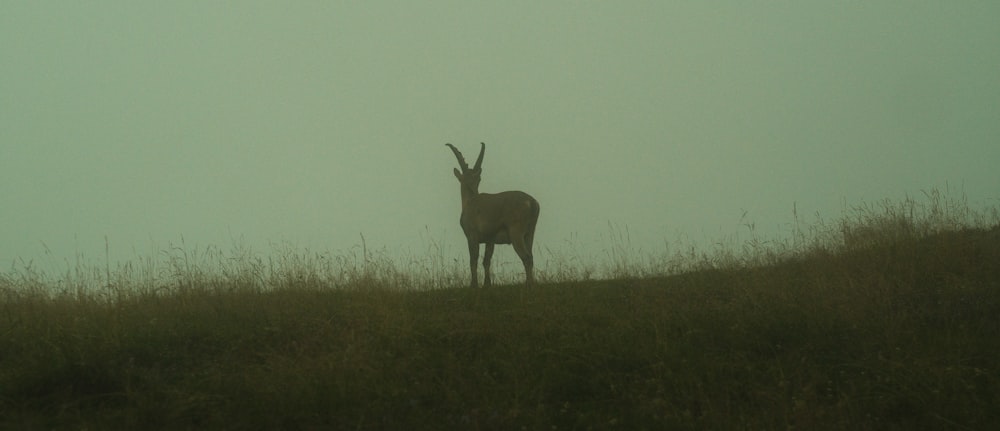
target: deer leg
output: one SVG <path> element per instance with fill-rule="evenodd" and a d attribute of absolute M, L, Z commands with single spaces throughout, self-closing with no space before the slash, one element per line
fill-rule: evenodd
<path fill-rule="evenodd" d="M 479 244 L 476 242 L 470 241 L 468 245 L 469 246 L 470 264 L 471 274 L 470 287 L 474 288 L 478 287 L 478 276 L 477 272 L 479 249 Z"/>
<path fill-rule="evenodd" d="M 491 265 L 491 260 L 494 250 L 495 243 L 486 243 L 485 248 L 485 252 L 483 260 L 484 276 L 484 287 L 489 287 L 492 285 L 491 278 L 491 273 L 490 269 Z"/>
<path fill-rule="evenodd" d="M 534 282 L 533 277 L 533 257 L 530 248 L 527 247 L 524 236 L 519 234 L 512 237 L 511 243 L 515 251 L 523 263 L 525 270 L 525 283 L 526 287 L 532 286 Z"/>

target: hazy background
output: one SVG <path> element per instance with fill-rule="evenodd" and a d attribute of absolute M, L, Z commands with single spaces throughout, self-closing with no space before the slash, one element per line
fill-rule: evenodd
<path fill-rule="evenodd" d="M 472 160 L 481 141 L 488 143 L 481 191 L 525 190 L 542 203 L 535 249 L 542 268 L 553 252 L 599 260 L 608 256 L 606 241 L 627 231 L 629 247 L 652 254 L 677 237 L 706 242 L 741 230 L 751 220 L 762 233 L 788 234 L 795 204 L 800 218 L 837 217 L 845 205 L 919 195 L 930 187 L 966 195 L 973 206 L 997 204 L 1000 193 L 1000 2 L 742 2 L 266 2 L 4 1 L 0 7 L 0 263 L 7 268 L 29 262 L 73 266 L 77 258 L 104 263 L 106 243 L 113 260 L 152 255 L 182 242 L 190 248 L 240 243 L 267 255 L 276 244 L 311 250 L 347 250 L 365 240 L 369 249 L 412 255 L 436 252 L 464 262 L 466 250 L 458 221 L 460 206 L 455 159 L 444 143 L 454 143 Z M 514 259 L 513 250 L 505 246 L 497 258 Z"/>

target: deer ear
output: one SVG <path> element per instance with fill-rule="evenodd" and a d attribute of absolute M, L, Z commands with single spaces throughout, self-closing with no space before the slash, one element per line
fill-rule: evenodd
<path fill-rule="evenodd" d="M 453 168 L 453 172 L 456 178 L 460 181 L 462 180 L 462 176 L 460 172 L 456 167 L 454 170 Z"/>

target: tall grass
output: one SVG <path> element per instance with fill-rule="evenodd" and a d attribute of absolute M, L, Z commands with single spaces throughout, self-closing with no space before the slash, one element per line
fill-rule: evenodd
<path fill-rule="evenodd" d="M 627 229 L 609 226 L 616 238 L 605 268 L 590 268 L 577 258 L 551 259 L 541 286 L 527 290 L 517 284 L 489 289 L 464 289 L 466 264 L 445 258 L 440 246 L 432 244 L 428 254 L 401 261 L 363 244 L 343 254 L 302 250 L 281 243 L 267 257 L 239 244 L 228 249 L 172 247 L 157 257 L 95 268 L 80 266 L 52 276 L 26 263 L 0 275 L 0 429 L 991 429 L 1000 424 L 1000 232 L 998 210 L 973 211 L 963 199 L 949 199 L 932 190 L 919 199 L 857 205 L 835 220 L 799 221 L 788 238 L 760 238 L 748 223 L 748 240 L 727 239 L 704 251 L 688 244 L 647 256 L 632 250 Z"/>

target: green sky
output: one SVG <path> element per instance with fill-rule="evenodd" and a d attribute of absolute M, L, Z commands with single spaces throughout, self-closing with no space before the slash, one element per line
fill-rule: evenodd
<path fill-rule="evenodd" d="M 743 212 L 764 232 L 787 233 L 794 203 L 801 214 L 837 217 L 843 205 L 920 195 L 922 190 L 949 188 L 977 205 L 997 205 L 1000 191 L 1000 2 L 745 2 L 305 2 L 102 1 L 98 2 L 2 2 L 0 8 L 0 263 L 6 268 L 16 259 L 62 261 L 81 255 L 103 260 L 106 238 L 115 256 L 149 255 L 175 244 L 229 246 L 235 239 L 265 250 L 275 241 L 318 250 L 352 248 L 364 234 L 368 246 L 421 255 L 434 243 L 447 245 L 445 255 L 464 260 L 458 185 L 450 171 L 457 163 L 443 143 L 450 142 L 469 153 L 487 142 L 482 192 L 523 189 L 542 202 L 536 246 L 601 258 L 614 226 L 628 229 L 633 249 L 655 250 L 679 235 L 701 241 L 739 232 Z"/>

